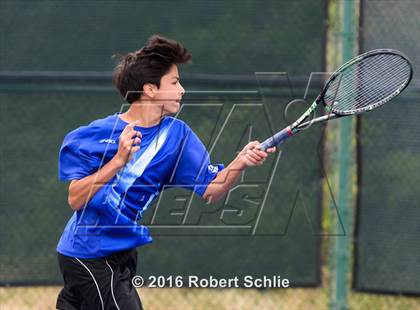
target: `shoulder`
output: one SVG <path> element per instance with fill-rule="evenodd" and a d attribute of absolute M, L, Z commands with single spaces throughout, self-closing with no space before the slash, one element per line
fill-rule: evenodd
<path fill-rule="evenodd" d="M 64 138 L 64 142 L 70 142 L 74 140 L 89 140 L 96 139 L 103 136 L 105 132 L 106 134 L 110 133 L 122 125 L 117 116 L 115 114 L 99 119 L 95 120 L 90 123 L 86 125 L 81 126 L 69 132 Z"/>
<path fill-rule="evenodd" d="M 182 120 L 172 117 L 171 118 L 170 116 L 165 118 L 165 127 L 168 127 L 173 132 L 181 133 L 185 135 L 186 135 L 193 131 L 192 130 L 187 123 Z"/>

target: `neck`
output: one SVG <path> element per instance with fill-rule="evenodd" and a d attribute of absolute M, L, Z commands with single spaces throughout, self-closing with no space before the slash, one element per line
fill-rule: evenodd
<path fill-rule="evenodd" d="M 151 127 L 156 125 L 160 123 L 160 122 L 164 116 L 162 105 L 156 104 L 149 101 L 143 100 L 141 102 L 139 101 L 133 102 L 127 112 L 123 113 L 119 116 L 122 120 L 126 122 L 131 123 L 137 120 L 139 121 L 138 126 L 145 127 Z"/>

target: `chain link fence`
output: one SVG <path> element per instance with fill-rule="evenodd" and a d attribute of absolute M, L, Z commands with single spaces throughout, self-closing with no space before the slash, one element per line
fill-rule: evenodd
<path fill-rule="evenodd" d="M 179 117 L 187 122 L 209 148 L 218 140 L 212 154 L 212 161 L 227 163 L 249 139 L 262 139 L 289 123 L 305 109 L 305 105 L 294 105 L 284 112 L 292 99 L 302 98 L 311 103 L 322 86 L 324 75 L 310 77 L 311 72 L 321 72 L 341 53 L 335 45 L 326 57 L 326 30 L 334 31 L 340 16 L 327 16 L 327 6 L 340 5 L 341 1 L 264 1 L 264 5 L 256 0 L 220 2 L 186 1 L 181 5 L 166 1 L 145 2 L 123 1 L 6 1 L 0 3 L 2 42 L 0 49 L 0 84 L 2 149 L 1 158 L 0 275 L 0 309 L 53 309 L 62 281 L 56 258 L 55 246 L 66 223 L 72 213 L 67 204 L 67 184 L 57 181 L 57 154 L 63 138 L 71 129 L 128 108 L 110 84 L 111 55 L 139 49 L 151 34 L 158 33 L 179 40 L 193 53 L 193 64 L 181 66 L 181 81 L 187 91 Z M 327 237 L 335 215 L 327 206 L 334 198 L 327 185 L 329 165 L 323 154 L 330 154 L 331 145 L 324 135 L 325 127 L 316 127 L 287 142 L 282 151 L 259 168 L 247 171 L 240 181 L 241 186 L 227 203 L 210 206 L 184 191 L 167 190 L 149 211 L 160 210 L 153 222 L 153 213 L 145 214 L 144 223 L 150 225 L 155 243 L 139 248 L 138 274 L 146 278 L 151 275 L 193 275 L 222 278 L 249 275 L 256 277 L 279 275 L 289 278 L 292 288 L 268 289 L 142 288 L 138 290 L 146 309 L 328 309 L 331 289 L 328 248 L 334 236 Z M 414 207 L 419 197 L 415 190 L 418 141 L 408 137 L 418 136 L 418 77 L 412 89 L 390 106 L 361 121 L 362 194 L 358 209 L 354 286 L 358 291 L 349 290 L 349 309 L 419 309 L 420 301 L 415 297 L 364 293 L 378 283 L 397 294 L 406 292 L 404 285 L 417 292 L 415 229 L 419 218 Z M 415 72 L 419 65 L 418 40 L 409 40 L 418 35 L 419 1 L 369 1 L 361 2 L 361 41 L 363 50 L 379 47 L 397 47 L 413 59 Z M 183 229 L 171 212 L 185 208 L 183 201 L 193 200 L 190 223 L 197 223 L 199 228 Z M 230 210 L 232 217 L 224 217 L 236 225 L 246 225 L 248 229 L 219 229 L 222 210 Z M 407 107 L 412 126 L 401 126 L 401 120 L 394 117 L 400 104 Z M 397 228 L 393 219 L 400 214 L 399 225 L 405 229 L 402 234 L 391 234 L 392 230 L 381 228 L 380 217 Z M 411 262 L 394 266 L 385 273 L 382 268 L 405 252 Z M 372 199 L 378 198 L 378 192 L 388 192 L 396 196 L 387 200 L 392 206 L 381 205 Z M 371 165 L 370 156 L 377 156 L 378 144 L 386 154 L 377 165 Z M 235 222 L 235 212 L 242 212 L 248 222 Z M 389 237 L 399 236 L 394 243 L 384 243 L 384 232 Z M 261 210 L 261 216 L 254 236 L 255 214 Z M 411 213 L 404 212 L 401 197 L 405 197 Z M 385 16 L 392 19 L 394 27 L 386 29 Z M 389 133 L 392 129 L 395 143 L 389 149 Z M 394 181 L 385 186 L 378 181 L 386 178 Z M 392 282 L 393 276 L 401 276 L 400 281 Z M 388 160 L 406 165 L 389 165 Z M 339 43 L 331 40 L 328 48 Z M 177 227 L 169 230 L 158 225 Z"/>
<path fill-rule="evenodd" d="M 205 2 L 187 1 L 181 6 L 172 2 L 96 1 L 37 1 L 1 1 L 2 41 L 8 43 L 0 48 L 2 120 L 1 129 L 5 147 L 2 151 L 1 201 L 4 208 L 0 225 L 0 282 L 13 288 L 0 288 L 0 303 L 4 309 L 53 309 L 62 280 L 57 266 L 55 247 L 71 211 L 67 204 L 67 185 L 57 181 L 57 154 L 63 138 L 71 129 L 128 108 L 110 84 L 111 55 L 139 49 L 151 34 L 158 33 L 179 40 L 193 53 L 193 64 L 181 66 L 181 79 L 187 91 L 179 117 L 188 123 L 209 149 L 217 141 L 211 155 L 213 162 L 228 163 L 249 139 L 263 139 L 286 124 L 283 111 L 287 103 L 296 96 L 303 97 L 306 89 L 308 100 L 312 100 L 319 90 L 319 83 L 306 87 L 310 71 L 323 71 L 324 61 L 325 6 L 323 1 L 267 2 L 262 5 L 256 1 Z M 304 155 L 318 146 L 320 131 L 314 130 L 300 140 L 290 142 L 290 150 L 273 157 L 260 169 L 251 169 L 242 176 L 240 185 L 225 203 L 208 206 L 199 199 L 183 191 L 172 190 L 164 191 L 152 210 L 142 221 L 151 227 L 154 244 L 139 248 L 138 274 L 147 279 L 151 275 L 168 277 L 172 275 L 226 278 L 237 276 L 270 277 L 278 275 L 288 278 L 295 289 L 239 289 L 141 288 L 139 292 L 146 309 L 251 308 L 303 307 L 310 301 L 299 301 L 298 294 L 319 295 L 321 278 L 320 259 L 321 192 L 319 158 Z M 192 199 L 189 223 L 199 227 L 184 229 L 170 211 L 186 208 L 177 198 L 181 196 Z M 254 76 L 254 72 L 276 71 L 288 73 Z M 326 306 L 326 298 L 315 298 L 320 306 Z"/>
<path fill-rule="evenodd" d="M 420 278 L 416 275 L 420 274 L 420 248 L 417 236 L 420 229 L 420 211 L 419 206 L 420 196 L 417 185 L 420 181 L 420 142 L 418 138 L 420 133 L 419 117 L 420 113 L 420 81 L 419 77 L 420 59 L 420 44 L 419 39 L 420 1 L 409 0 L 405 1 L 361 1 L 360 21 L 360 46 L 362 51 L 384 47 L 398 49 L 407 55 L 412 62 L 414 69 L 413 79 L 406 91 L 391 104 L 372 115 L 363 116 L 359 119 L 358 132 L 359 198 L 357 208 L 357 218 L 355 230 L 355 257 L 353 281 L 353 287 L 356 291 L 380 294 L 391 294 L 395 297 L 383 297 L 383 307 L 403 308 L 399 303 L 401 295 L 408 295 L 419 303 L 420 289 Z M 382 297 L 354 293 L 354 297 L 362 300 L 365 305 L 375 305 Z"/>

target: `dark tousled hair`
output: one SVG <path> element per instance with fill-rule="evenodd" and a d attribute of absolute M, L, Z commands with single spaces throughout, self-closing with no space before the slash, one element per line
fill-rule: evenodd
<path fill-rule="evenodd" d="M 191 59 L 191 54 L 179 43 L 173 40 L 157 35 L 152 35 L 149 39 L 146 45 L 139 50 L 123 55 L 116 55 L 118 62 L 113 72 L 112 81 L 123 97 L 130 103 L 139 99 L 143 89 L 143 85 L 147 83 L 155 84 L 159 89 L 161 79 L 169 70 L 172 65 L 186 63 Z"/>

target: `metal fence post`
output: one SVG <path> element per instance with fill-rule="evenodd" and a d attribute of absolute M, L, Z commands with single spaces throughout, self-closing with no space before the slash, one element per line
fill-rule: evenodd
<path fill-rule="evenodd" d="M 349 273 L 352 231 L 351 220 L 352 216 L 351 189 L 351 181 L 352 161 L 351 157 L 352 151 L 352 118 L 343 118 L 340 122 L 340 130 L 338 156 L 339 173 L 338 204 L 338 209 L 341 222 L 344 226 L 344 234 L 337 237 L 335 245 L 336 246 L 335 265 L 335 293 L 332 297 L 334 301 L 330 304 L 332 309 L 343 310 L 348 309 L 348 303 L 347 296 L 349 285 L 348 277 Z M 344 0 L 342 3 L 342 30 L 341 34 L 342 54 L 342 64 L 354 56 L 355 46 L 355 0 Z M 337 231 L 341 231 L 340 220 L 337 223 Z"/>

